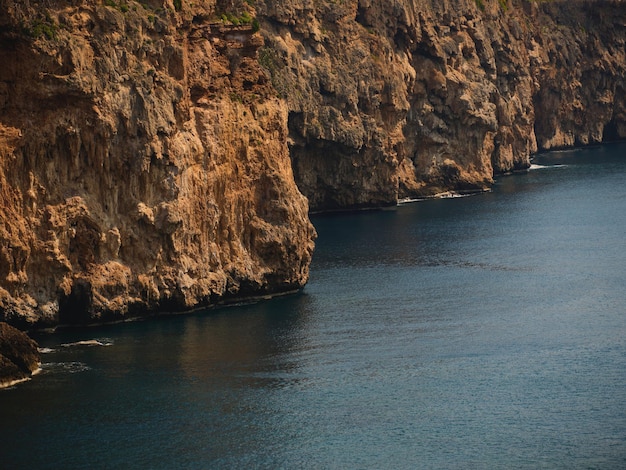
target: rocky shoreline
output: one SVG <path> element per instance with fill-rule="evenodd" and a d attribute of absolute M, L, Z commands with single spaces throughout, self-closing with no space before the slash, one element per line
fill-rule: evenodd
<path fill-rule="evenodd" d="M 39 3 L 0 0 L 0 205 L 0 320 L 25 329 L 114 322 L 166 312 L 178 312 L 299 290 L 306 284 L 316 235 L 308 213 L 392 206 L 401 201 L 490 189 L 495 175 L 528 168 L 535 151 L 626 139 L 626 11 L 623 1 L 452 0 L 413 2 L 266 0 L 135 1 L 67 0 Z"/>
<path fill-rule="evenodd" d="M 33 340 L 25 333 L 20 331 L 4 322 L 0 322 L 0 388 L 6 388 L 29 379 L 39 371 L 41 361 L 37 343 Z"/>

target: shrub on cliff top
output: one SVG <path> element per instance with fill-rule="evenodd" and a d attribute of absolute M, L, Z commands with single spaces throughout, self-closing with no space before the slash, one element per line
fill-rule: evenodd
<path fill-rule="evenodd" d="M 125 2 L 121 2 L 117 3 L 116 1 L 112 0 L 104 0 L 104 5 L 110 7 L 119 9 L 122 13 L 127 13 L 130 9 L 129 5 Z"/>
<path fill-rule="evenodd" d="M 22 30 L 24 34 L 34 38 L 42 38 L 44 37 L 50 40 L 56 39 L 57 34 L 59 27 L 51 16 L 49 12 L 46 11 L 44 17 L 31 20 L 29 24 L 22 24 Z"/>
<path fill-rule="evenodd" d="M 235 26 L 246 25 L 252 25 L 252 31 L 255 32 L 259 31 L 260 25 L 257 19 L 252 17 L 247 11 L 245 11 L 239 15 L 237 15 L 231 12 L 226 12 L 221 14 L 220 18 L 223 23 L 229 23 Z"/>
<path fill-rule="evenodd" d="M 51 40 L 56 38 L 57 29 L 56 25 L 44 22 L 37 22 L 37 21 L 33 23 L 29 33 L 32 37 L 39 38 L 44 36 L 48 39 Z"/>

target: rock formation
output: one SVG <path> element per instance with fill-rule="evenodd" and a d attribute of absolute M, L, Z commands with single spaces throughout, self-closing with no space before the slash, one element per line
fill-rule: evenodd
<path fill-rule="evenodd" d="M 626 9 L 624 1 L 454 0 L 141 0 L 0 0 L 0 318 L 24 328 L 118 320 L 163 311 L 174 311 L 298 289 L 306 283 L 315 233 L 308 219 L 309 206 L 314 211 L 393 205 L 400 199 L 433 196 L 446 191 L 482 191 L 490 188 L 494 175 L 528 167 L 532 153 L 538 150 L 626 138 Z"/>
<path fill-rule="evenodd" d="M 11 326 L 4 322 L 0 322 L 0 388 L 6 387 L 18 382 L 28 379 L 31 375 L 39 369 L 40 359 L 37 344 L 24 333 Z"/>
<path fill-rule="evenodd" d="M 0 239 L 0 318 L 22 327 L 113 321 L 160 311 L 175 311 L 248 297 L 298 290 L 306 282 L 315 232 L 308 219 L 308 204 L 294 183 L 287 145 L 287 107 L 275 93 L 255 56 L 264 39 L 248 24 L 238 26 L 214 19 L 219 5 L 201 1 L 192 9 L 177 2 L 57 1 L 36 2 L 0 1 Z"/>
<path fill-rule="evenodd" d="M 301 0 L 256 0 L 267 45 L 260 51 L 260 60 L 271 75 L 276 88 L 289 104 L 289 137 L 294 170 L 299 187 L 308 198 L 313 211 L 395 204 L 398 199 L 429 196 L 449 190 L 464 191 L 489 189 L 494 175 L 528 167 L 530 157 L 535 151 L 626 138 L 626 3 L 622 1 L 452 0 L 423 1 L 407 0 L 380 1 L 366 0 L 321 1 Z"/>

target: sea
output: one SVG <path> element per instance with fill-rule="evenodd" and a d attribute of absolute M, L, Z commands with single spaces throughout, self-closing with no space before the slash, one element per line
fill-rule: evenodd
<path fill-rule="evenodd" d="M 257 303 L 134 322 L 38 335 L 43 357 L 42 371 L 31 380 L 0 391 L 0 469 L 626 469 L 626 143 L 606 145 L 536 155 L 529 171 L 498 177 L 491 193 L 420 201 L 385 210 L 315 216 L 312 220 L 319 234 L 309 282 L 300 293 Z"/>

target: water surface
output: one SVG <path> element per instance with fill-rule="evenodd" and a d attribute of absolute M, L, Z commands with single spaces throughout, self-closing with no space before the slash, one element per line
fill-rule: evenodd
<path fill-rule="evenodd" d="M 493 192 L 479 196 L 418 202 L 392 210 L 316 217 L 313 221 L 319 233 L 310 282 L 301 294 L 252 305 L 121 325 L 62 332 L 39 339 L 45 348 L 43 372 L 33 380 L 0 393 L 0 468 L 264 468 L 343 469 L 350 468 L 499 469 L 618 469 L 626 466 L 626 144 L 539 155 L 530 172 L 499 178 Z M 71 344 L 92 339 L 92 344 Z"/>

